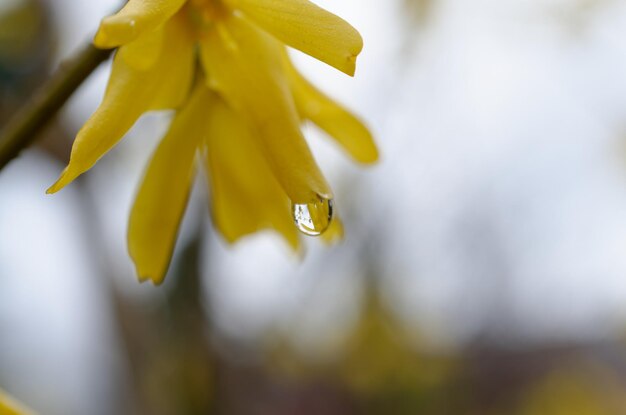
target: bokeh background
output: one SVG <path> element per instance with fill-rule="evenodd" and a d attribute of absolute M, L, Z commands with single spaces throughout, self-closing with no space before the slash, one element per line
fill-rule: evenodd
<path fill-rule="evenodd" d="M 76 94 L 36 144 L 0 172 L 0 386 L 41 414 L 303 414 L 626 415 L 626 2 L 616 0 L 320 0 L 316 2 L 343 17 L 359 29 L 366 42 L 354 80 L 295 52 L 297 63 L 311 79 L 368 121 L 383 154 L 379 164 L 369 169 L 354 165 L 320 130 L 305 128 L 310 144 L 334 188 L 346 231 L 345 241 L 332 248 L 307 238 L 305 257 L 297 258 L 275 234 L 262 233 L 229 247 L 210 224 L 205 182 L 198 179 L 166 284 L 160 287 L 137 283 L 126 249 L 127 214 L 145 163 L 168 124 L 171 113 L 145 115 L 121 144 L 92 170 L 56 196 L 43 194 L 65 164 L 74 134 L 100 102 L 110 65 L 103 65 Z M 0 0 L 0 127 L 56 67 L 91 38 L 101 18 L 120 7 L 119 0 Z"/>

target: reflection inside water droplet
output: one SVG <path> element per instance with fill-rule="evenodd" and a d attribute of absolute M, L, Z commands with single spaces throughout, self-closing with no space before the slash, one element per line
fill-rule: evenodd
<path fill-rule="evenodd" d="M 333 200 L 320 197 L 315 203 L 301 204 L 292 204 L 292 214 L 296 225 L 300 232 L 310 236 L 318 236 L 325 232 L 329 227 L 333 217 Z"/>

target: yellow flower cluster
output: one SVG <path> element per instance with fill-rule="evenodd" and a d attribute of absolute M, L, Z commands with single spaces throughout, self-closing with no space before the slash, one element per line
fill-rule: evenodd
<path fill-rule="evenodd" d="M 93 43 L 100 48 L 120 48 L 114 58 L 111 75 L 103 101 L 77 135 L 68 165 L 49 193 L 58 191 L 90 168 L 119 141 L 143 113 L 153 110 L 175 109 L 176 113 L 169 129 L 150 161 L 131 212 L 128 235 L 129 251 L 141 280 L 162 281 L 168 268 L 179 226 L 186 206 L 198 159 L 208 174 L 212 199 L 212 215 L 217 228 L 229 243 L 261 229 L 270 228 L 280 233 L 295 250 L 300 242 L 293 215 L 306 233 L 319 234 L 328 226 L 332 217 L 332 192 L 316 163 L 300 129 L 301 122 L 310 120 L 328 133 L 356 160 L 363 163 L 373 163 L 379 156 L 371 135 L 358 119 L 313 86 L 293 67 L 284 45 L 298 49 L 350 75 L 354 75 L 356 59 L 362 48 L 362 40 L 358 32 L 342 19 L 306 0 L 130 0 L 120 12 L 103 20 Z"/>

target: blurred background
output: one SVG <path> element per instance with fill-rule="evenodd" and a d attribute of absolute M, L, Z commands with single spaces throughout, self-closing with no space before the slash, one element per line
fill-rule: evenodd
<path fill-rule="evenodd" d="M 321 131 L 306 127 L 310 144 L 334 188 L 346 232 L 345 241 L 330 249 L 314 239 L 306 239 L 306 256 L 298 259 L 276 235 L 262 232 L 230 247 L 211 227 L 204 180 L 197 181 L 167 281 L 162 287 L 138 283 L 126 251 L 125 233 L 130 204 L 147 159 L 167 127 L 172 114 L 156 113 L 143 117 L 115 150 L 72 185 L 53 197 L 43 194 L 65 165 L 73 137 L 102 97 L 110 65 L 103 65 L 75 95 L 34 146 L 0 172 L 0 386 L 41 414 L 346 414 L 583 415 L 626 414 L 626 2 L 614 0 L 318 0 L 318 4 L 342 16 L 360 30 L 366 42 L 354 80 L 310 58 L 293 53 L 298 65 L 315 83 L 366 119 L 378 140 L 383 159 L 372 168 L 354 165 Z M 118 0 L 0 0 L 0 127 L 60 62 L 90 40 L 101 18 L 121 6 Z"/>

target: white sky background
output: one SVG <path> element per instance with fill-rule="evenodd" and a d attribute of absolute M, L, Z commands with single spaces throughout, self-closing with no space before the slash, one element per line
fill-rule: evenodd
<path fill-rule="evenodd" d="M 576 15 L 576 2 L 484 1 L 475 2 L 441 1 L 434 20 L 418 43 L 410 70 L 406 72 L 387 132 L 388 161 L 374 180 L 386 182 L 381 199 L 400 198 L 401 204 L 387 208 L 389 219 L 390 274 L 402 277 L 398 291 L 411 313 L 453 336 L 470 336 L 486 322 L 509 334 L 518 330 L 532 336 L 568 337 L 601 334 L 621 324 L 626 304 L 626 186 L 623 124 L 626 114 L 626 45 L 623 41 L 626 11 L 622 2 L 611 2 L 586 15 Z"/>
<path fill-rule="evenodd" d="M 330 251 L 309 240 L 307 258 L 301 263 L 273 236 L 251 237 L 232 249 L 212 232 L 207 241 L 205 268 L 213 275 L 208 284 L 215 320 L 229 334 L 248 336 L 276 324 L 293 330 L 294 341 L 303 347 L 314 345 L 319 332 L 340 334 L 354 318 L 360 291 L 352 276 L 359 272 L 357 246 L 373 237 L 390 294 L 399 313 L 445 344 L 456 344 L 488 328 L 492 334 L 517 337 L 561 339 L 612 335 L 623 329 L 626 306 L 626 3 L 615 0 L 598 1 L 598 6 L 581 9 L 582 0 L 437 0 L 429 23 L 408 36 L 397 3 L 374 0 L 318 1 L 353 24 L 362 32 L 366 45 L 354 80 L 306 57 L 295 58 L 310 78 L 370 122 L 383 152 L 379 166 L 361 171 L 314 129 L 308 129 L 314 150 L 337 193 L 339 210 L 347 221 L 347 242 Z M 106 320 L 107 307 L 99 305 L 97 286 L 84 279 L 89 260 L 76 262 L 77 252 L 90 247 L 71 232 L 59 233 L 59 221 L 66 221 L 72 195 L 41 196 L 62 166 L 45 166 L 33 155 L 14 163 L 0 178 L 1 199 L 0 224 L 11 224 L 12 233 L 0 232 L 1 268 L 19 274 L 1 281 L 0 312 L 28 328 L 3 341 L 9 351 L 21 345 L 62 342 L 49 350 L 65 363 L 67 347 L 91 361 L 90 329 Z M 147 157 L 167 123 L 161 117 L 149 116 L 136 127 L 119 148 L 90 172 L 108 258 L 124 289 L 142 299 L 160 294 L 151 285 L 136 285 L 126 253 L 125 228 L 132 195 Z M 53 0 L 55 15 L 61 25 L 61 55 L 68 54 L 92 34 L 100 18 L 116 7 L 117 1 Z M 103 67 L 72 101 L 64 116 L 76 130 L 98 103 L 108 74 Z M 75 368 L 76 384 L 84 383 L 91 368 Z M 45 240 L 36 260 L 19 246 L 36 246 Z M 196 209 L 204 208 L 201 188 Z M 15 186 L 10 177 L 19 177 L 24 185 Z M 59 264 L 69 264 L 60 278 Z M 36 302 L 39 312 L 24 308 Z M 22 235 L 20 245 L 9 235 Z"/>

